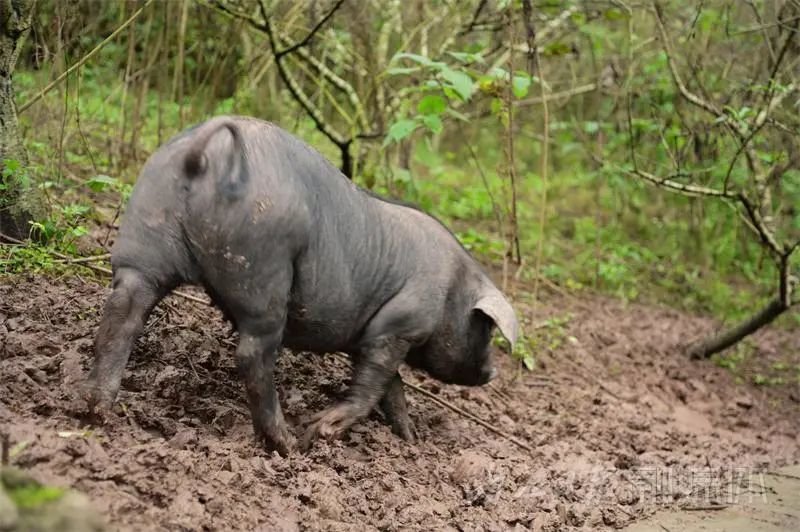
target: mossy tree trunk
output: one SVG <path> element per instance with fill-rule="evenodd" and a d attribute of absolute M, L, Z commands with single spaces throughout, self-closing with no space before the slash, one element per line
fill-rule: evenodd
<path fill-rule="evenodd" d="M 0 0 L 0 167 L 5 171 L 7 159 L 17 161 L 23 170 L 27 165 L 27 155 L 20 135 L 12 76 L 21 49 L 25 38 L 30 31 L 35 0 Z M 15 238 L 24 238 L 27 234 L 29 213 L 20 200 L 23 192 L 12 177 L 4 178 L 5 187 L 0 188 L 0 232 Z"/>

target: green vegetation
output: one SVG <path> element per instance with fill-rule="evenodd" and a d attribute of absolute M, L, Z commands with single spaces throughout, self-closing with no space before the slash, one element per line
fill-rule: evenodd
<path fill-rule="evenodd" d="M 27 509 L 35 508 L 47 502 L 56 500 L 63 496 L 65 490 L 61 488 L 47 486 L 33 485 L 26 485 L 8 491 L 8 495 L 18 508 Z"/>
<path fill-rule="evenodd" d="M 617 2 L 437 1 L 406 9 L 403 2 L 264 2 L 265 12 L 256 0 L 204 0 L 196 2 L 154 2 L 84 65 L 19 115 L 29 165 L 6 159 L 0 189 L 22 189 L 40 205 L 29 231 L 40 246 L 2 248 L 0 269 L 9 272 L 63 268 L 51 255 L 101 253 L 146 156 L 184 127 L 220 113 L 246 114 L 272 120 L 311 143 L 363 186 L 417 203 L 452 227 L 465 246 L 493 263 L 509 262 L 511 273 L 532 282 L 541 277 L 572 290 L 598 290 L 626 299 L 659 302 L 733 321 L 745 318 L 778 292 L 779 278 L 794 283 L 800 263 L 791 246 L 800 240 L 800 155 L 798 148 L 797 3 L 663 2 L 659 4 Z M 15 72 L 16 99 L 21 106 L 106 38 L 145 3 L 79 1 L 73 3 L 38 1 L 33 25 Z M 560 317 L 530 333 L 521 358 L 532 365 L 530 353 L 562 341 Z M 733 369 L 738 351 L 716 360 Z M 688 198 L 681 189 L 723 191 L 722 197 L 700 191 Z M 800 312 L 783 322 L 797 327 Z"/>

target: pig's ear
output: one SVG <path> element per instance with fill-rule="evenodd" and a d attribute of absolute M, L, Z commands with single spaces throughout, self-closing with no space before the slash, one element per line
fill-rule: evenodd
<path fill-rule="evenodd" d="M 513 348 L 520 334 L 520 328 L 514 310 L 506 298 L 496 289 L 493 288 L 491 290 L 483 293 L 474 306 L 472 310 L 479 310 L 491 318 Z"/>

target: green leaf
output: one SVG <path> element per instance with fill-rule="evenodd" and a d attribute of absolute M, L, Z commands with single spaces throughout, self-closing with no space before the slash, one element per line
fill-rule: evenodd
<path fill-rule="evenodd" d="M 465 122 L 469 122 L 470 120 L 468 116 L 461 113 L 451 108 L 447 108 L 444 113 L 455 118 L 458 120 Z"/>
<path fill-rule="evenodd" d="M 86 182 L 87 186 L 92 190 L 96 192 L 100 192 L 109 186 L 116 186 L 120 183 L 118 180 L 112 177 L 105 175 L 97 175 Z"/>
<path fill-rule="evenodd" d="M 20 168 L 21 164 L 18 160 L 14 159 L 3 159 L 3 175 L 7 176 L 17 172 Z"/>
<path fill-rule="evenodd" d="M 384 142 L 384 147 L 388 145 L 392 142 L 396 142 L 408 137 L 418 126 L 418 122 L 413 119 L 401 119 L 391 125 L 390 129 Z"/>
<path fill-rule="evenodd" d="M 467 101 L 473 93 L 474 85 L 472 78 L 467 74 L 463 72 L 453 70 L 448 67 L 443 67 L 440 72 L 442 76 L 458 94 L 462 100 Z"/>
<path fill-rule="evenodd" d="M 611 21 L 627 19 L 628 17 L 627 13 L 619 9 L 615 8 L 611 8 L 606 10 L 603 14 L 604 18 Z"/>
<path fill-rule="evenodd" d="M 508 71 L 502 68 L 498 67 L 493 67 L 487 75 L 490 79 L 497 80 L 507 80 L 509 76 Z"/>
<path fill-rule="evenodd" d="M 422 117 L 422 121 L 427 128 L 434 134 L 439 134 L 443 129 L 443 124 L 441 118 L 437 115 L 426 115 Z"/>
<path fill-rule="evenodd" d="M 386 70 L 387 74 L 392 75 L 403 75 L 413 73 L 419 71 L 421 67 L 393 67 Z"/>
<path fill-rule="evenodd" d="M 467 64 L 476 63 L 483 63 L 484 61 L 483 57 L 480 54 L 464 52 L 456 52 L 448 51 L 447 53 L 456 59 Z"/>
<path fill-rule="evenodd" d="M 572 47 L 566 43 L 557 41 L 549 44 L 545 46 L 542 52 L 543 55 L 552 56 L 561 56 L 566 55 L 572 52 Z"/>
<path fill-rule="evenodd" d="M 392 62 L 402 59 L 409 59 L 422 65 L 428 67 L 437 69 L 447 67 L 444 63 L 431 60 L 430 58 L 418 54 L 408 53 L 399 53 L 392 57 Z"/>
<path fill-rule="evenodd" d="M 524 365 L 528 371 L 533 371 L 535 368 L 535 358 L 532 356 L 525 356 L 522 360 Z"/>
<path fill-rule="evenodd" d="M 429 65 L 433 62 L 428 58 L 419 54 L 407 53 L 398 53 L 392 58 L 392 62 L 400 59 L 405 58 L 410 59 L 423 65 Z"/>
<path fill-rule="evenodd" d="M 31 483 L 8 489 L 8 495 L 18 508 L 29 509 L 35 508 L 47 502 L 60 499 L 67 491 L 62 488 L 43 486 Z"/>
<path fill-rule="evenodd" d="M 445 99 L 439 95 L 427 95 L 422 99 L 418 105 L 418 110 L 421 115 L 439 115 L 446 109 L 447 105 Z"/>
<path fill-rule="evenodd" d="M 512 81 L 512 92 L 516 98 L 521 99 L 525 97 L 528 93 L 529 88 L 531 84 L 531 77 L 527 75 L 522 75 L 516 74 Z"/>
<path fill-rule="evenodd" d="M 83 226 L 78 226 L 71 229 L 71 234 L 76 237 L 80 237 L 87 234 L 88 230 Z"/>

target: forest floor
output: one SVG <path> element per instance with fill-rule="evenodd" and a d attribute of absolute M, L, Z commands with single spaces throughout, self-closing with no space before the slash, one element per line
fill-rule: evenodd
<path fill-rule="evenodd" d="M 397 439 L 376 413 L 339 442 L 317 442 L 308 454 L 293 453 L 286 459 L 255 446 L 246 401 L 234 367 L 235 336 L 216 310 L 172 295 L 157 307 L 129 362 L 115 412 L 104 427 L 88 427 L 79 389 L 89 366 L 93 338 L 108 288 L 89 278 L 21 275 L 0 278 L 0 430 L 11 434 L 13 464 L 31 471 L 41 481 L 75 488 L 88 494 L 114 528 L 125 530 L 397 530 L 491 530 L 520 529 L 551 530 L 620 528 L 665 510 L 740 507 L 753 498 L 768 499 L 776 494 L 764 479 L 783 466 L 800 463 L 800 333 L 773 327 L 758 334 L 743 348 L 736 374 L 711 362 L 688 362 L 679 347 L 715 327 L 713 321 L 664 308 L 631 304 L 595 295 L 547 294 L 535 308 L 518 296 L 515 304 L 532 336 L 538 339 L 536 371 L 519 370 L 518 363 L 501 354 L 501 378 L 479 389 L 443 385 L 404 367 L 404 378 L 528 445 L 529 451 L 413 390 L 407 390 L 410 413 L 420 438 L 414 445 Z M 334 402 L 346 387 L 348 364 L 344 357 L 286 352 L 279 360 L 279 391 L 288 423 L 299 437 L 313 414 Z M 777 528 L 800 530 L 789 514 L 778 518 Z M 779 369 L 787 378 L 771 377 Z"/>

